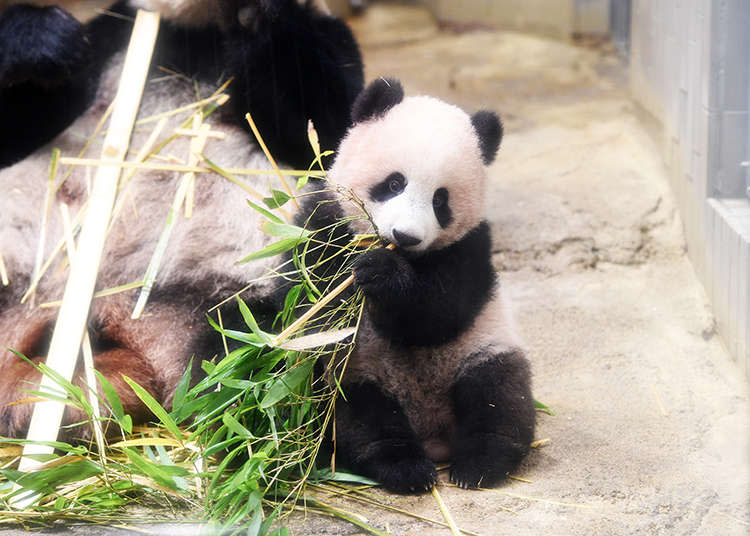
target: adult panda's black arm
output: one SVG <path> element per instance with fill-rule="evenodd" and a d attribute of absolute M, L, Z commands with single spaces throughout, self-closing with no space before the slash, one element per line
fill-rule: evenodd
<path fill-rule="evenodd" d="M 383 337 L 398 344 L 406 345 L 429 346 L 442 344 L 455 338 L 470 325 L 491 297 L 497 278 L 491 263 L 491 242 L 488 223 L 483 222 L 459 241 L 443 249 L 412 257 L 398 250 L 374 250 L 363 255 L 355 264 L 354 272 L 357 284 L 363 289 L 374 325 Z"/>
<path fill-rule="evenodd" d="M 0 20 L 0 169 L 24 158 L 59 134 L 90 106 L 95 95 L 101 69 L 112 53 L 125 44 L 133 24 L 111 16 L 99 16 L 87 25 L 82 25 L 70 14 L 58 7 L 41 7 L 19 4 L 2 11 Z M 121 3 L 112 9 L 132 15 Z"/>

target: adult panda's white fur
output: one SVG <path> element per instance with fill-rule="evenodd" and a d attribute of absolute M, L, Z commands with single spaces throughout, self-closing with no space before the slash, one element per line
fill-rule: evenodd
<path fill-rule="evenodd" d="M 306 140 L 306 120 L 325 113 L 315 123 L 328 146 L 335 144 L 349 123 L 349 108 L 363 82 L 357 46 L 344 24 L 294 0 L 182 0 L 178 1 L 138 0 L 135 7 L 162 8 L 163 21 L 155 58 L 139 112 L 141 118 L 177 108 L 213 93 L 222 81 L 234 75 L 230 103 L 207 119 L 212 128 L 226 135 L 222 142 L 209 137 L 202 154 L 225 168 L 269 169 L 269 163 L 248 133 L 242 114 L 251 110 L 284 167 L 306 166 L 313 158 Z M 37 67 L 24 64 L 20 53 L 0 57 L 0 119 L 4 132 L 0 137 L 0 249 L 9 273 L 10 285 L 0 289 L 0 435 L 23 436 L 31 409 L 29 404 L 11 405 L 39 377 L 28 365 L 4 348 L 12 348 L 35 360 L 44 357 L 56 311 L 19 304 L 33 273 L 52 147 L 60 148 L 63 155 L 76 156 L 114 98 L 135 6 L 123 0 L 111 8 L 120 18 L 100 16 L 83 28 L 61 9 L 17 6 L 0 15 L 0 50 L 17 51 L 26 46 L 23 33 L 41 28 L 60 41 L 33 57 L 49 53 L 52 61 Z M 195 184 L 195 209 L 190 220 L 178 216 L 143 320 L 130 320 L 137 291 L 94 299 L 89 320 L 97 369 L 110 379 L 136 421 L 148 418 L 148 412 L 122 381 L 121 373 L 129 375 L 169 408 L 175 386 L 192 356 L 195 373 L 201 360 L 220 352 L 220 340 L 204 319 L 205 311 L 263 273 L 270 261 L 236 265 L 242 257 L 265 246 L 271 238 L 259 230 L 261 217 L 247 205 L 248 193 L 220 176 L 198 175 Z M 97 283 L 100 290 L 142 279 L 179 183 L 179 172 L 138 172 L 128 186 L 129 196 L 112 226 Z M 59 206 L 64 201 L 75 215 L 85 200 L 91 171 L 77 166 L 54 197 L 47 222 L 45 260 L 63 234 Z M 37 303 L 60 299 L 67 272 L 54 263 L 35 293 Z M 273 319 L 269 283 L 257 283 L 243 294 L 262 320 L 266 304 Z M 66 129 L 54 106 L 48 123 L 34 120 L 35 109 L 57 103 L 81 110 Z M 281 189 L 277 176 L 250 176 L 242 180 L 266 196 L 270 187 Z M 187 159 L 189 139 L 181 136 L 160 153 Z M 131 152 L 142 148 L 153 124 L 136 129 L 131 141 Z M 171 119 L 157 143 L 189 116 L 189 112 Z M 287 26 L 306 29 L 298 45 L 287 38 Z M 190 76 L 166 75 L 156 67 L 161 62 Z M 13 145 L 11 136 L 27 136 L 35 142 L 30 145 Z M 224 308 L 225 325 L 231 324 L 236 304 Z M 252 29 L 245 28 L 249 9 L 258 20 Z M 64 430 L 65 437 L 81 436 L 87 429 Z M 95 49 L 76 54 L 69 52 L 88 45 Z M 26 123 L 13 108 L 27 109 Z M 309 108 L 301 108 L 299 92 L 303 92 Z M 281 62 L 269 49 L 288 56 Z M 66 422 L 75 422 L 77 416 L 67 413 Z M 55 71 L 48 64 L 57 62 L 61 67 Z M 99 154 L 96 144 L 89 154 Z"/>
<path fill-rule="evenodd" d="M 434 461 L 452 461 L 451 480 L 463 487 L 489 486 L 498 482 L 522 460 L 533 437 L 534 412 L 529 369 L 505 299 L 491 263 L 491 241 L 483 213 L 486 165 L 493 161 L 503 133 L 499 117 L 488 111 L 470 116 L 456 107 L 430 97 L 405 97 L 398 81 L 382 79 L 374 81 L 354 102 L 353 125 L 342 142 L 329 176 L 333 181 L 352 190 L 361 201 L 375 228 L 365 218 L 352 221 L 351 232 L 375 232 L 397 247 L 392 251 L 384 248 L 367 252 L 354 262 L 355 281 L 366 297 L 366 307 L 342 383 L 345 396 L 336 403 L 336 454 L 341 463 L 380 481 L 393 491 L 419 491 L 431 488 L 436 478 Z M 333 210 L 322 204 L 309 220 L 320 228 Z M 358 216 L 362 207 L 340 200 L 338 216 Z"/>

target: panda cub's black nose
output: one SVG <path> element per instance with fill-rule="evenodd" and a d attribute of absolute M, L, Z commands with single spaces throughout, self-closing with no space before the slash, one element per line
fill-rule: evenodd
<path fill-rule="evenodd" d="M 417 245 L 423 240 L 410 235 L 399 231 L 394 229 L 393 232 L 394 241 L 400 246 L 404 247 L 408 247 Z"/>

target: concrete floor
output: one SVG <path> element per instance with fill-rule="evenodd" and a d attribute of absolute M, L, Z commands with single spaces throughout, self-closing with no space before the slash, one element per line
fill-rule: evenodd
<path fill-rule="evenodd" d="M 375 6 L 352 24 L 364 50 L 368 79 L 384 74 L 401 78 L 408 93 L 428 93 L 459 104 L 469 111 L 490 107 L 503 115 L 507 134 L 492 170 L 486 207 L 495 238 L 494 261 L 514 299 L 519 327 L 526 338 L 533 366 L 535 397 L 552 407 L 556 416 L 539 415 L 537 438 L 549 438 L 549 444 L 533 451 L 517 475 L 530 482 L 512 481 L 493 491 L 465 491 L 442 485 L 440 491 L 459 527 L 484 535 L 750 535 L 750 417 L 747 385 L 715 334 L 713 319 L 703 290 L 685 256 L 682 232 L 657 146 L 658 128 L 628 97 L 625 68 L 606 46 L 575 46 L 523 34 L 483 31 L 441 31 L 422 9 Z M 449 535 L 447 529 L 378 509 L 344 505 L 361 513 L 374 525 L 397 535 Z M 293 534 L 359 534 L 361 529 L 325 518 L 298 518 L 294 522 Z M 440 520 L 433 496 L 402 497 L 379 494 L 382 499 L 395 506 Z M 191 534 L 194 528 L 153 526 L 147 532 L 161 534 Z M 66 533 L 121 534 L 120 529 L 68 529 Z"/>

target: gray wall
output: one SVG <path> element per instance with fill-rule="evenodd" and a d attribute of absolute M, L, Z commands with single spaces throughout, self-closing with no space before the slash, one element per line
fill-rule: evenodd
<path fill-rule="evenodd" d="M 742 162 L 749 160 L 750 90 L 750 2 L 746 0 L 632 0 L 630 57 L 631 85 L 634 96 L 642 105 L 661 121 L 664 127 L 663 154 L 671 172 L 672 183 L 684 225 L 689 254 L 712 302 L 719 330 L 730 352 L 750 376 L 750 319 L 748 312 L 750 301 L 748 252 L 750 248 L 750 206 L 747 195 L 747 171 Z"/>

